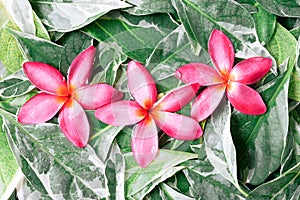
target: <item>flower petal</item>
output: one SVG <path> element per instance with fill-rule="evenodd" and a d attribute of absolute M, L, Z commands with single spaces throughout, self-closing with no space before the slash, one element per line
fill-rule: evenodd
<path fill-rule="evenodd" d="M 227 96 L 234 108 L 241 112 L 245 114 L 253 115 L 257 115 L 264 114 L 266 111 L 266 107 L 259 93 L 246 85 L 236 82 L 232 82 L 228 85 L 227 90 Z"/>
<path fill-rule="evenodd" d="M 113 125 L 116 126 L 122 126 L 135 124 L 140 121 L 148 114 L 147 110 L 144 109 L 137 103 L 135 101 L 123 100 L 124 101 L 119 101 L 108 104 L 102 107 L 101 107 L 95 111 L 95 116 L 100 120 L 107 124 Z"/>
<path fill-rule="evenodd" d="M 268 73 L 272 65 L 272 60 L 268 58 L 258 57 L 254 57 L 245 60 L 237 64 L 232 70 L 230 74 L 230 80 L 232 81 L 239 82 L 245 84 L 251 84 L 255 83 Z"/>
<path fill-rule="evenodd" d="M 191 101 L 200 87 L 198 83 L 193 83 L 195 84 L 186 85 L 169 92 L 156 103 L 153 109 L 154 110 L 161 110 L 171 112 L 175 112 L 181 109 Z"/>
<path fill-rule="evenodd" d="M 133 155 L 136 161 L 140 166 L 144 168 L 148 166 L 156 156 L 156 155 L 158 151 L 158 137 L 157 128 L 155 122 L 152 117 L 150 115 L 136 125 L 133 130 L 132 140 L 131 144 Z"/>
<path fill-rule="evenodd" d="M 217 84 L 222 82 L 222 78 L 214 68 L 202 63 L 191 63 L 181 67 L 176 70 L 175 75 L 176 77 L 185 83 L 198 83 L 202 86 L 205 86 Z"/>
<path fill-rule="evenodd" d="M 85 85 L 86 85 L 91 73 L 94 60 L 94 57 L 96 49 L 92 46 L 91 46 L 85 50 L 75 57 L 75 58 L 71 64 L 68 73 L 68 82 L 69 92 L 71 93 L 81 87 Z"/>
<path fill-rule="evenodd" d="M 67 96 L 68 94 L 67 86 L 66 81 L 62 74 L 61 75 L 60 71 L 53 67 L 44 63 L 38 62 L 25 62 L 23 65 L 23 69 L 28 78 L 33 85 L 34 85 L 38 88 L 48 93 L 60 96 Z"/>
<path fill-rule="evenodd" d="M 147 109 L 151 108 L 154 102 L 156 101 L 157 95 L 156 85 L 152 77 L 145 67 L 138 62 L 134 61 L 130 61 L 128 65 L 127 75 L 128 77 L 128 86 L 130 91 L 132 95 L 135 99 L 143 108 Z"/>
<path fill-rule="evenodd" d="M 20 123 L 27 124 L 36 124 L 43 123 L 51 119 L 61 108 L 68 99 L 68 97 L 62 97 L 49 94 L 43 92 L 38 94 L 33 97 L 22 106 L 18 114 L 18 120 Z"/>
<path fill-rule="evenodd" d="M 113 88 L 112 86 L 105 84 L 99 83 L 101 84 L 95 84 L 83 87 L 78 90 L 74 93 L 73 94 L 74 97 L 78 102 L 84 109 L 93 110 L 94 110 L 103 106 L 109 103 L 120 100 L 122 99 L 123 95 L 121 92 Z"/>
<path fill-rule="evenodd" d="M 209 86 L 203 91 L 199 94 L 192 106 L 191 112 L 191 116 L 196 120 L 200 122 L 201 121 L 202 121 L 212 114 L 215 109 L 216 109 L 223 97 L 225 92 L 225 85 L 223 84 L 217 84 L 219 85 Z"/>
<path fill-rule="evenodd" d="M 87 144 L 89 136 L 90 128 L 88 120 L 86 115 L 82 107 L 75 100 L 71 99 L 69 99 L 69 100 L 64 106 L 61 111 L 59 115 L 59 124 L 62 131 L 68 140 L 76 146 L 80 148 L 83 148 Z"/>
<path fill-rule="evenodd" d="M 181 140 L 193 140 L 198 138 L 202 136 L 203 132 L 201 128 L 198 123 L 193 119 L 189 117 L 182 115 L 174 113 L 167 112 L 161 111 L 156 111 L 152 113 L 151 113 L 157 125 L 168 135 L 173 138 Z"/>
<path fill-rule="evenodd" d="M 232 68 L 234 61 L 234 49 L 232 44 L 228 37 L 221 31 L 219 30 L 213 30 L 210 37 L 208 44 L 208 50 L 212 61 L 215 67 L 218 69 L 220 73 L 226 77 L 230 72 Z"/>

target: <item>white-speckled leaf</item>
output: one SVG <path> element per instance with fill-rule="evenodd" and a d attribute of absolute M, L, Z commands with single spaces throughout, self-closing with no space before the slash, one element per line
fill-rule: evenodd
<path fill-rule="evenodd" d="M 55 31 L 64 32 L 68 32 L 73 30 L 78 29 L 90 23 L 101 16 L 110 11 L 115 9 L 126 8 L 131 6 L 131 5 L 119 0 L 87 0 L 83 1 L 77 0 L 64 1 L 58 0 L 47 1 L 41 0 L 32 0 L 31 3 L 33 8 L 41 19 L 43 23 L 50 27 Z"/>
<path fill-rule="evenodd" d="M 5 130 L 9 135 L 10 146 L 13 146 L 13 152 L 25 176 L 37 191 L 48 195 L 54 199 L 79 199 L 88 198 L 92 199 L 105 198 L 108 196 L 108 189 L 106 186 L 105 171 L 105 167 L 92 148 L 88 145 L 82 149 L 77 148 L 68 141 L 61 132 L 58 126 L 54 124 L 26 125 L 21 125 L 14 120 L 15 116 L 1 109 L 0 112 L 4 118 L 4 124 Z"/>
<path fill-rule="evenodd" d="M 195 154 L 184 152 L 166 150 L 160 149 L 156 157 L 152 162 L 152 163 L 145 168 L 141 168 L 135 161 L 131 153 L 125 154 L 126 166 L 126 181 L 125 186 L 127 193 L 127 197 L 133 196 L 146 187 L 153 184 L 152 182 L 160 178 L 168 173 L 169 171 L 174 169 L 174 167 L 187 160 L 197 158 L 197 155 Z M 166 179 L 161 179 L 159 180 L 163 181 Z M 176 170 L 172 172 L 176 173 Z M 160 182 L 156 182 L 157 185 Z"/>

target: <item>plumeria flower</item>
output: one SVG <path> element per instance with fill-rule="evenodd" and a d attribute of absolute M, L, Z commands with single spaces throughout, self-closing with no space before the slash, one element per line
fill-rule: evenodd
<path fill-rule="evenodd" d="M 81 148 L 85 146 L 88 141 L 90 128 L 87 116 L 84 111 L 84 109 L 93 110 L 113 101 L 120 100 L 123 96 L 121 92 L 115 90 L 112 86 L 102 83 L 90 85 L 86 84 L 91 73 L 95 52 L 95 48 L 91 46 L 77 56 L 72 62 L 68 72 L 67 81 L 60 72 L 60 71 L 53 67 L 44 63 L 38 62 L 24 62 L 23 69 L 31 83 L 41 90 L 41 92 L 33 97 L 22 106 L 18 115 L 18 122 L 25 124 L 37 124 L 45 122 L 51 119 L 59 112 L 58 118 L 60 127 L 65 136 L 76 146 Z"/>
<path fill-rule="evenodd" d="M 136 124 L 133 130 L 131 145 L 133 154 L 136 161 L 142 168 L 148 166 L 155 157 L 158 151 L 158 131 L 157 126 L 171 137 L 182 140 L 192 140 L 201 137 L 203 133 L 201 128 L 195 120 L 186 116 L 174 113 L 182 108 L 191 101 L 199 88 L 199 84 L 192 84 L 181 87 L 168 93 L 157 101 L 157 91 L 155 82 L 144 66 L 137 62 L 131 61 L 128 65 L 127 73 L 128 79 L 128 86 L 131 93 L 135 100 L 124 100 L 111 103 L 96 110 L 95 114 L 98 119 L 110 125 L 119 126 L 131 125 Z"/>
<path fill-rule="evenodd" d="M 202 86 L 207 86 L 207 88 L 199 94 L 192 106 L 191 112 L 191 116 L 198 121 L 202 121 L 212 114 L 217 107 L 224 95 L 225 91 L 228 98 L 234 108 L 244 114 L 259 115 L 266 112 L 266 107 L 258 92 L 246 85 L 249 84 L 253 84 L 259 80 L 268 73 L 272 65 L 272 59 L 261 57 L 255 57 L 247 59 L 237 64 L 233 68 L 234 58 L 234 51 L 232 43 L 226 35 L 219 30 L 213 30 L 208 43 L 208 51 L 212 61 L 214 68 L 202 63 L 191 63 L 183 66 L 176 70 L 176 77 L 186 83 L 198 83 Z"/>

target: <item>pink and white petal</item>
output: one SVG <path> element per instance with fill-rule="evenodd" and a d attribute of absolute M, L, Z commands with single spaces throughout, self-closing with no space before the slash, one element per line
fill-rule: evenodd
<path fill-rule="evenodd" d="M 193 119 L 189 117 L 175 113 L 173 113 L 162 111 L 156 111 L 152 113 L 151 113 L 157 125 L 160 128 L 169 136 L 176 139 L 183 140 L 193 140 L 198 138 L 202 136 L 203 132 L 198 122 L 197 122 Z"/>
<path fill-rule="evenodd" d="M 268 58 L 258 57 L 254 57 L 245 60 L 237 64 L 232 70 L 229 77 L 231 81 L 239 82 L 245 84 L 251 84 L 255 83 L 268 73 L 272 65 L 272 60 Z"/>
<path fill-rule="evenodd" d="M 59 115 L 59 124 L 62 131 L 68 140 L 77 147 L 82 148 L 87 144 L 89 136 L 90 128 L 89 124 L 88 119 L 82 107 L 75 100 L 71 99 L 69 99 L 69 100 L 64 106 L 60 112 Z"/>
<path fill-rule="evenodd" d="M 185 106 L 193 99 L 197 92 L 200 86 L 197 82 L 193 84 L 185 85 L 169 92 L 157 102 L 155 104 L 153 110 L 161 110 L 169 112 L 175 112 L 181 109 Z"/>
<path fill-rule="evenodd" d="M 222 31 L 218 30 L 213 30 L 210 36 L 208 44 L 208 51 L 210 55 L 212 61 L 214 65 L 223 76 L 227 77 L 231 70 L 234 62 L 234 48 L 230 40 L 229 39 Z"/>
<path fill-rule="evenodd" d="M 90 77 L 94 60 L 95 51 L 96 51 L 95 47 L 91 46 L 85 50 L 75 57 L 75 58 L 71 64 L 68 73 L 68 84 L 69 92 L 71 93 L 81 87 L 86 85 L 87 82 Z"/>
<path fill-rule="evenodd" d="M 224 95 L 225 91 L 225 85 L 223 84 L 217 84 L 219 85 L 209 86 L 203 91 L 199 94 L 192 106 L 191 111 L 191 116 L 196 120 L 199 122 L 202 121 L 211 115 L 217 107 L 222 99 Z"/>
<path fill-rule="evenodd" d="M 227 96 L 233 107 L 237 110 L 244 114 L 254 115 L 258 115 L 263 114 L 265 113 L 267 109 L 259 93 L 246 85 L 236 82 L 232 82 L 228 85 L 227 90 Z"/>
<path fill-rule="evenodd" d="M 55 115 L 61 108 L 68 99 L 68 97 L 65 97 L 57 96 L 45 93 L 40 93 L 34 96 L 22 106 L 18 114 L 18 120 L 20 123 L 27 124 L 36 124 L 43 123 L 49 120 L 55 116 Z"/>
<path fill-rule="evenodd" d="M 133 132 L 131 144 L 133 155 L 136 161 L 140 166 L 144 168 L 148 166 L 156 156 L 158 151 L 158 137 L 157 128 L 155 122 L 152 117 L 149 114 L 148 116 L 140 122 L 134 127 Z"/>
<path fill-rule="evenodd" d="M 28 78 L 32 84 L 36 86 L 38 88 L 48 93 L 60 96 L 66 96 L 68 95 L 67 84 L 65 79 L 58 69 L 55 68 L 47 64 L 39 62 L 25 62 L 23 65 L 23 69 Z"/>
<path fill-rule="evenodd" d="M 147 109 L 151 108 L 157 97 L 157 91 L 155 82 L 150 74 L 143 65 L 138 62 L 134 61 L 130 61 L 128 65 L 127 75 L 128 77 L 128 86 L 131 93 L 134 98 L 143 108 Z"/>
<path fill-rule="evenodd" d="M 217 84 L 222 82 L 222 78 L 214 68 L 202 63 L 192 63 L 182 66 L 176 70 L 175 75 L 176 77 L 185 83 L 198 83 L 202 86 L 207 86 Z"/>
<path fill-rule="evenodd" d="M 115 89 L 111 86 L 106 84 L 101 83 L 99 84 L 95 84 L 82 87 L 78 90 L 73 93 L 73 96 L 84 109 L 93 110 L 94 110 L 103 106 L 109 103 L 111 103 L 115 101 L 121 100 L 123 96 L 122 92 L 119 91 Z"/>
<path fill-rule="evenodd" d="M 142 108 L 139 104 L 134 101 L 124 100 L 120 101 L 119 101 L 111 103 L 99 108 L 95 111 L 95 116 L 104 123 L 116 126 L 122 126 L 136 124 L 148 115 L 148 111 Z"/>

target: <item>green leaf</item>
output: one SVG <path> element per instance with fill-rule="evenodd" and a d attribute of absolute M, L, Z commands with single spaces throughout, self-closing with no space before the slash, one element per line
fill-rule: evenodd
<path fill-rule="evenodd" d="M 290 33 L 296 38 L 299 38 L 300 36 L 300 25 L 298 25 L 298 26 L 294 28 L 291 30 L 290 29 Z"/>
<path fill-rule="evenodd" d="M 3 4 L 5 7 L 10 16 L 10 17 L 13 21 L 20 29 L 23 32 L 30 34 L 35 35 L 36 30 L 33 17 L 33 12 L 30 4 L 28 0 L 22 0 L 14 1 L 6 0 L 2 0 Z"/>
<path fill-rule="evenodd" d="M 39 38 L 35 36 L 24 33 L 23 33 L 9 29 L 9 31 L 16 39 L 19 43 L 21 47 L 23 52 L 29 61 L 31 61 L 42 62 L 53 66 L 54 67 L 58 68 L 59 66 L 60 59 L 63 48 L 60 46 L 47 40 Z"/>
<path fill-rule="evenodd" d="M 299 133 L 300 127 L 300 117 L 297 111 L 298 110 L 294 110 L 290 112 L 289 123 L 289 131 L 286 139 L 284 152 L 282 156 L 282 160 L 281 171 L 279 172 L 283 173 L 287 171 L 292 167 L 298 163 L 300 162 L 300 131 Z"/>
<path fill-rule="evenodd" d="M 124 199 L 125 195 L 124 185 L 125 183 L 125 161 L 124 157 L 116 143 L 114 143 L 111 149 L 110 155 L 106 162 L 105 163 L 105 173 L 106 177 L 108 180 L 107 185 L 109 192 L 109 199 L 111 200 L 115 199 L 116 200 Z"/>
<path fill-rule="evenodd" d="M 124 1 L 114 0 L 108 0 L 104 1 L 98 0 L 87 0 L 83 2 L 76 0 L 63 1 L 59 0 L 43 1 L 45 0 L 31 0 L 31 4 L 33 8 L 41 19 L 43 23 L 50 27 L 55 31 L 64 32 L 68 32 L 85 26 L 111 10 L 130 7 L 130 4 L 125 3 Z"/>
<path fill-rule="evenodd" d="M 199 162 L 199 160 L 186 162 L 189 166 L 187 170 L 183 170 L 191 186 L 191 190 L 193 195 L 195 199 L 244 199 L 242 195 L 236 188 L 233 184 L 224 178 L 219 171 L 214 168 L 207 159 Z"/>
<path fill-rule="evenodd" d="M 192 200 L 194 199 L 190 197 L 182 194 L 172 188 L 166 184 L 162 183 L 159 185 L 160 193 L 163 199 L 172 200 Z"/>
<path fill-rule="evenodd" d="M 174 167 L 171 169 L 170 169 L 158 178 L 154 180 L 149 184 L 137 193 L 133 195 L 133 198 L 136 199 L 143 199 L 146 195 L 147 194 L 151 192 L 156 186 L 163 182 L 167 179 L 169 178 L 183 169 L 185 168 L 182 166 L 177 166 L 179 167 Z"/>
<path fill-rule="evenodd" d="M 242 180 L 254 185 L 257 185 L 263 182 L 267 178 L 269 174 L 276 170 L 281 165 L 281 156 L 284 146 L 284 142 L 288 129 L 288 90 L 289 78 L 293 69 L 288 67 L 288 71 L 266 84 L 259 88 L 260 94 L 267 106 L 267 111 L 265 114 L 256 116 L 245 115 L 236 111 L 232 113 L 231 124 L 231 128 L 232 134 L 236 148 L 239 170 L 239 175 Z"/>
<path fill-rule="evenodd" d="M 23 95 L 29 92 L 33 89 L 35 88 L 28 79 L 24 75 L 21 70 L 5 78 L 0 81 L 0 97 L 7 98 L 11 98 Z"/>
<path fill-rule="evenodd" d="M 31 200 L 35 199 L 48 200 L 53 200 L 48 196 L 50 195 L 44 194 L 35 189 L 30 183 L 30 182 L 25 179 L 23 179 L 23 183 L 18 186 L 17 195 L 20 199 L 26 199 L 28 200 L 33 199 Z"/>
<path fill-rule="evenodd" d="M 157 13 L 175 13 L 175 11 L 172 5 L 171 1 L 167 0 L 143 0 L 139 1 L 133 0 L 127 0 L 127 2 L 135 6 L 132 8 L 127 9 L 127 12 L 134 15 L 147 15 Z"/>
<path fill-rule="evenodd" d="M 72 32 L 66 35 L 64 35 L 63 40 L 62 38 L 64 45 L 61 55 L 61 57 L 59 65 L 59 69 L 66 78 L 68 70 L 72 62 L 77 55 L 87 48 L 92 45 L 92 38 L 85 34 L 79 31 L 75 31 L 77 32 Z"/>
<path fill-rule="evenodd" d="M 276 24 L 276 16 L 268 12 L 258 4 L 257 7 L 257 13 L 253 14 L 253 16 L 255 24 L 257 34 L 260 42 L 264 45 L 268 43 L 272 37 L 275 30 Z"/>
<path fill-rule="evenodd" d="M 230 128 L 230 121 L 231 111 L 230 104 L 224 96 L 222 100 L 217 108 L 211 116 L 206 126 L 204 139 L 205 145 L 206 154 L 208 159 L 215 169 L 219 171 L 222 176 L 233 184 L 234 184 L 237 189 L 241 189 L 240 188 L 237 178 L 237 173 L 236 152 L 231 135 Z"/>
<path fill-rule="evenodd" d="M 9 145 L 7 141 L 6 134 L 1 128 L 3 124 L 2 116 L 0 114 L 0 139 L 1 143 L 0 148 L 0 193 L 0 199 L 6 199 L 9 197 L 20 180 L 18 179 L 22 178 L 22 174 L 18 170 L 18 166 L 16 161 L 12 153 Z"/>
<path fill-rule="evenodd" d="M 26 177 L 30 182 L 38 191 L 48 195 L 54 199 L 75 199 L 92 198 L 90 199 L 105 198 L 109 195 L 106 186 L 105 171 L 105 167 L 94 151 L 89 145 L 82 149 L 74 147 L 64 136 L 57 125 L 52 124 L 28 125 L 21 125 L 15 121 L 14 116 L 5 111 L 0 108 L 0 112 L 4 118 L 4 126 L 6 131 L 9 136 L 10 143 L 13 148 L 14 155 L 16 156 L 18 163 Z"/>
<path fill-rule="evenodd" d="M 8 23 L 9 19 L 8 19 L 6 11 L 2 1 L 0 3 L 0 14 L 1 12 L 0 19 L 0 29 L 1 29 Z"/>
<path fill-rule="evenodd" d="M 39 18 L 38 17 L 35 13 L 36 12 L 33 12 L 34 22 L 36 28 L 36 32 L 35 35 L 40 38 L 42 38 L 46 40 L 49 40 L 50 42 L 50 38 L 48 33 L 46 29 Z"/>
<path fill-rule="evenodd" d="M 291 76 L 289 88 L 289 98 L 293 99 L 299 102 L 300 102 L 300 89 L 299 91 L 300 85 L 300 36 L 298 39 L 296 53 L 296 63 L 295 67 Z"/>
<path fill-rule="evenodd" d="M 298 163 L 298 164 L 285 173 L 273 180 L 263 184 L 253 190 L 250 194 L 249 199 L 259 199 L 263 200 L 272 199 L 276 200 L 289 199 L 298 199 L 300 195 L 300 163 Z"/>
<path fill-rule="evenodd" d="M 273 36 L 269 43 L 265 46 L 271 54 L 275 59 L 277 63 L 281 64 L 287 59 L 289 59 L 288 64 L 288 68 L 290 68 L 294 66 L 295 65 L 296 51 L 297 42 L 293 36 L 285 28 L 278 23 L 277 22 L 275 31 Z M 300 96 L 299 91 L 300 83 L 299 78 L 297 81 L 297 76 L 299 76 L 298 72 L 295 70 L 297 70 L 295 67 L 293 74 L 292 73 L 289 89 L 289 98 L 291 98 L 300 101 Z"/>
<path fill-rule="evenodd" d="M 155 48 L 151 55 L 147 61 L 146 66 L 156 82 L 159 92 L 164 92 L 168 91 L 173 88 L 177 87 L 181 83 L 174 75 L 175 70 L 181 66 L 185 64 L 194 62 L 209 63 L 210 61 L 209 56 L 206 51 L 201 49 L 196 56 L 191 50 L 191 44 L 188 39 L 185 33 L 182 25 L 181 25 L 161 40 Z"/>
<path fill-rule="evenodd" d="M 261 4 L 266 10 L 274 14 L 284 17 L 300 17 L 300 11 L 299 13 L 300 7 L 300 2 L 297 0 L 287 0 L 289 1 L 275 0 L 271 1 L 267 0 L 257 0 L 257 2 Z"/>
<path fill-rule="evenodd" d="M 172 151 L 160 149 L 158 154 L 151 164 L 144 168 L 139 167 L 135 161 L 131 153 L 129 154 L 125 154 L 126 166 L 126 177 L 125 188 L 127 192 L 127 198 L 134 195 L 150 184 L 154 181 L 170 171 L 170 170 L 176 173 L 177 171 L 175 166 L 185 161 L 191 159 L 198 157 L 194 154 L 183 152 L 176 151 Z M 165 180 L 160 180 L 163 181 Z"/>
<path fill-rule="evenodd" d="M 24 59 L 21 53 L 17 44 L 17 42 L 14 38 L 7 30 L 3 28 L 4 29 L 0 29 L 0 59 L 3 64 L 6 68 L 7 74 L 11 74 L 18 71 L 21 67 L 24 60 Z M 16 25 L 11 23 L 9 21 L 6 27 L 11 27 L 9 28 L 17 29 Z"/>
<path fill-rule="evenodd" d="M 230 38 L 235 48 L 235 56 L 239 58 L 247 58 L 257 56 L 271 57 L 268 52 L 259 42 L 257 38 L 254 22 L 249 12 L 239 4 L 233 1 L 223 0 L 216 1 L 202 0 L 172 0 L 173 5 L 176 9 L 180 19 L 193 46 L 195 52 L 199 51 L 199 44 L 202 48 L 207 49 L 208 41 L 210 35 L 213 29 L 220 29 Z M 274 61 L 274 67 L 276 66 Z"/>
<path fill-rule="evenodd" d="M 100 42 L 100 43 L 97 47 L 96 57 L 94 65 L 94 70 L 96 74 L 93 81 L 94 83 L 103 82 L 112 85 L 114 84 L 117 77 L 117 73 L 119 68 L 121 64 L 127 60 L 127 56 L 121 52 L 117 50 L 110 45 L 104 42 Z M 99 72 L 97 74 L 97 71 L 101 71 Z"/>
<path fill-rule="evenodd" d="M 140 17 L 123 14 L 121 15 L 115 12 L 115 15 L 101 18 L 93 23 L 84 28 L 85 32 L 101 42 L 104 42 L 122 53 L 135 60 L 145 63 L 148 58 L 151 54 L 153 50 L 162 38 L 166 36 L 170 32 L 177 26 L 167 14 L 155 15 Z"/>

